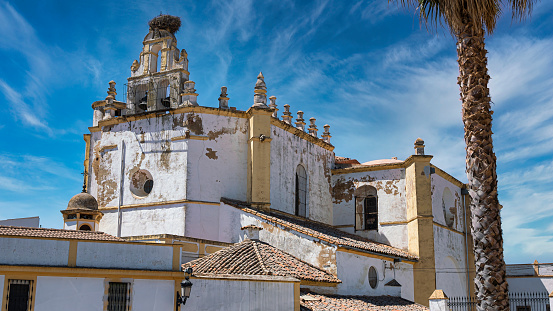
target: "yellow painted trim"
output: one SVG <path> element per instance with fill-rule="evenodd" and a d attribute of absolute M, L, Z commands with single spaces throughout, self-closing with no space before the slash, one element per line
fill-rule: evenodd
<path fill-rule="evenodd" d="M 294 127 L 294 126 L 290 125 L 285 122 L 275 118 L 271 118 L 271 124 L 282 129 L 303 139 L 321 147 L 330 151 L 333 151 L 335 147 L 332 145 L 301 130 Z"/>
<path fill-rule="evenodd" d="M 0 265 L 0 269 L 5 276 L 11 275 L 22 276 L 28 278 L 32 276 L 48 276 L 71 277 L 79 277 L 124 278 L 144 279 L 183 280 L 183 273 L 179 271 L 165 271 L 143 270 L 119 269 L 113 269 L 68 267 L 55 267 L 33 266 L 22 266 Z"/>
<path fill-rule="evenodd" d="M 339 169 L 333 169 L 332 172 L 333 175 L 347 174 L 352 173 L 372 171 L 386 170 L 395 169 L 406 168 L 416 161 L 421 161 L 427 160 L 429 161 L 434 157 L 430 155 L 412 155 L 404 161 L 395 163 L 380 164 L 367 166 L 358 166 Z M 436 167 L 432 165 L 432 167 L 438 168 Z"/>
<path fill-rule="evenodd" d="M 383 226 L 390 225 L 402 225 L 410 223 L 408 222 L 415 220 L 413 219 L 409 221 L 400 221 L 384 222 L 379 222 L 379 225 Z"/>
<path fill-rule="evenodd" d="M 342 228 L 355 227 L 355 225 L 353 224 L 349 225 L 335 225 L 332 227 L 337 228 Z"/>
<path fill-rule="evenodd" d="M 195 243 L 182 242 L 182 250 L 183 252 L 194 253 L 198 253 L 199 251 L 199 244 Z"/>
<path fill-rule="evenodd" d="M 74 240 L 72 240 L 70 241 L 69 242 L 68 262 L 68 266 L 71 267 L 76 267 L 77 256 L 78 246 L 78 241 Z"/>
<path fill-rule="evenodd" d="M 169 247 L 168 244 L 159 243 L 141 242 L 140 241 L 134 242 L 124 241 L 126 240 L 121 241 L 99 240 L 74 239 L 70 238 L 45 237 L 26 236 L 5 235 L 1 235 L 2 238 L 9 238 L 28 239 L 51 240 L 67 241 L 69 242 L 74 241 L 78 242 L 101 243 L 129 244 L 136 245 L 146 245 L 160 247 Z"/>
<path fill-rule="evenodd" d="M 300 284 L 303 286 L 313 286 L 332 287 L 338 287 L 336 286 L 340 283 L 326 282 L 308 281 L 304 280 L 300 280 Z"/>
<path fill-rule="evenodd" d="M 220 250 L 226 247 L 215 246 L 211 245 L 206 245 L 205 248 L 205 253 L 207 254 L 211 254 Z"/>
<path fill-rule="evenodd" d="M 300 283 L 294 283 L 294 311 L 300 311 L 301 307 L 300 300 Z"/>
<path fill-rule="evenodd" d="M 173 271 L 180 271 L 181 248 L 181 246 L 179 245 L 173 245 L 173 250 L 172 267 Z"/>
<path fill-rule="evenodd" d="M 265 140 L 261 141 L 260 137 L 252 137 L 246 142 L 250 143 L 248 142 L 255 141 L 264 142 L 268 142 L 272 141 L 272 138 L 268 137 L 267 137 L 263 139 Z"/>
<path fill-rule="evenodd" d="M 341 247 L 337 247 L 336 251 L 347 252 L 345 253 L 350 253 L 366 257 L 374 258 L 382 260 L 385 260 L 393 262 L 393 261 L 395 257 L 392 255 L 389 257 L 375 254 L 361 251 L 359 250 L 355 250 L 347 248 Z M 402 262 L 408 263 L 411 264 L 415 264 L 416 262 L 417 261 L 407 259 L 397 256 L 396 257 L 400 258 Z"/>
<path fill-rule="evenodd" d="M 447 226 L 445 226 L 434 221 L 433 222 L 434 225 L 439 227 L 450 231 L 461 235 L 463 236 L 466 234 L 462 232 L 454 229 Z"/>
<path fill-rule="evenodd" d="M 169 205 L 183 203 L 193 204 L 214 205 L 220 205 L 220 202 L 199 201 L 193 200 L 181 199 L 183 200 L 164 201 L 160 202 L 145 203 L 135 204 L 124 205 L 119 208 L 124 209 L 133 208 L 146 207 L 152 206 Z M 117 210 L 118 207 L 111 206 L 109 207 L 100 207 L 99 210 Z"/>
<path fill-rule="evenodd" d="M 179 136 L 171 138 L 171 141 L 176 141 L 189 139 L 194 140 L 209 140 L 209 137 L 205 136 L 191 135 L 188 136 L 184 135 L 183 136 Z"/>
<path fill-rule="evenodd" d="M 465 186 L 465 184 L 460 181 L 441 169 L 431 164 L 431 167 L 435 168 L 435 171 L 437 175 L 452 183 L 460 188 L 466 187 Z"/>

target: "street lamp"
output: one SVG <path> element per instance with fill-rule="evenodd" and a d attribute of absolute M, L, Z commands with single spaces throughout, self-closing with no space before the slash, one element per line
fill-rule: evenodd
<path fill-rule="evenodd" d="M 191 267 L 189 267 L 184 271 L 185 275 L 185 279 L 181 284 L 181 293 L 177 292 L 177 296 L 176 309 L 178 311 L 179 306 L 180 304 L 185 305 L 186 301 L 190 296 L 191 289 L 192 285 L 193 285 L 191 281 L 189 281 L 189 277 L 192 275 L 193 271 Z"/>

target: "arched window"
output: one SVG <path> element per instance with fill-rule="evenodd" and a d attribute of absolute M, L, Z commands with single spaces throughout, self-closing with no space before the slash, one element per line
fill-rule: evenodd
<path fill-rule="evenodd" d="M 91 231 L 91 227 L 87 224 L 82 225 L 80 226 L 79 230 L 90 231 Z"/>
<path fill-rule="evenodd" d="M 355 199 L 355 226 L 356 230 L 378 230 L 378 205 L 377 192 L 376 188 L 368 185 L 364 185 L 356 189 L 354 193 Z"/>
<path fill-rule="evenodd" d="M 306 217 L 306 207 L 307 185 L 307 174 L 305 169 L 301 164 L 297 166 L 296 173 L 296 187 L 295 191 L 296 195 L 295 213 L 296 215 Z"/>

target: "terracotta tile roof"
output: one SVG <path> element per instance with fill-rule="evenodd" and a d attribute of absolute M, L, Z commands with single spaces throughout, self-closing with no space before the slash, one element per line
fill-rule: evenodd
<path fill-rule="evenodd" d="M 401 311 L 425 311 L 430 310 L 426 307 L 398 297 L 386 296 L 351 296 L 329 295 L 321 295 L 313 293 L 307 293 L 303 292 L 300 297 L 301 311 L 314 311 L 337 310 L 378 310 Z"/>
<path fill-rule="evenodd" d="M 99 232 L 76 230 L 54 229 L 46 228 L 18 227 L 12 226 L 0 226 L 0 236 L 14 236 L 29 237 L 52 238 L 70 239 L 87 240 L 114 241 L 126 241 L 122 239 L 102 232 Z"/>
<path fill-rule="evenodd" d="M 182 265 L 183 269 L 192 267 L 195 275 L 209 274 L 260 275 L 272 275 L 293 277 L 302 280 L 318 282 L 341 283 L 341 281 L 333 275 L 325 271 L 319 269 L 305 262 L 266 243 L 256 240 L 245 239 L 246 240 L 223 249 L 204 257 L 189 262 Z"/>
<path fill-rule="evenodd" d="M 287 228 L 335 245 L 350 248 L 397 257 L 410 260 L 417 260 L 418 257 L 398 248 L 393 247 L 388 245 L 372 241 L 354 234 L 348 233 L 337 229 L 329 225 L 319 222 L 303 218 L 293 216 L 279 212 L 266 212 L 250 208 L 250 206 L 243 202 L 222 198 L 222 202 L 240 209 L 251 214 L 255 215 L 268 222 L 282 226 Z"/>

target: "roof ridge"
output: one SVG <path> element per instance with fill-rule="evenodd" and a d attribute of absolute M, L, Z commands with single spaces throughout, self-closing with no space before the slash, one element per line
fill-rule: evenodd
<path fill-rule="evenodd" d="M 70 232 L 81 232 L 87 234 L 99 234 L 110 235 L 106 233 L 99 231 L 78 230 L 66 229 L 51 228 L 35 227 L 16 226 L 12 226 L 0 225 L 0 228 L 8 228 L 17 229 L 34 230 L 49 231 Z"/>
<path fill-rule="evenodd" d="M 251 243 L 253 245 L 254 251 L 260 264 L 262 269 L 267 275 L 271 275 L 272 273 L 266 266 L 264 263 L 263 259 L 259 251 L 257 243 L 256 243 L 257 241 L 252 240 L 248 239 Z"/>

